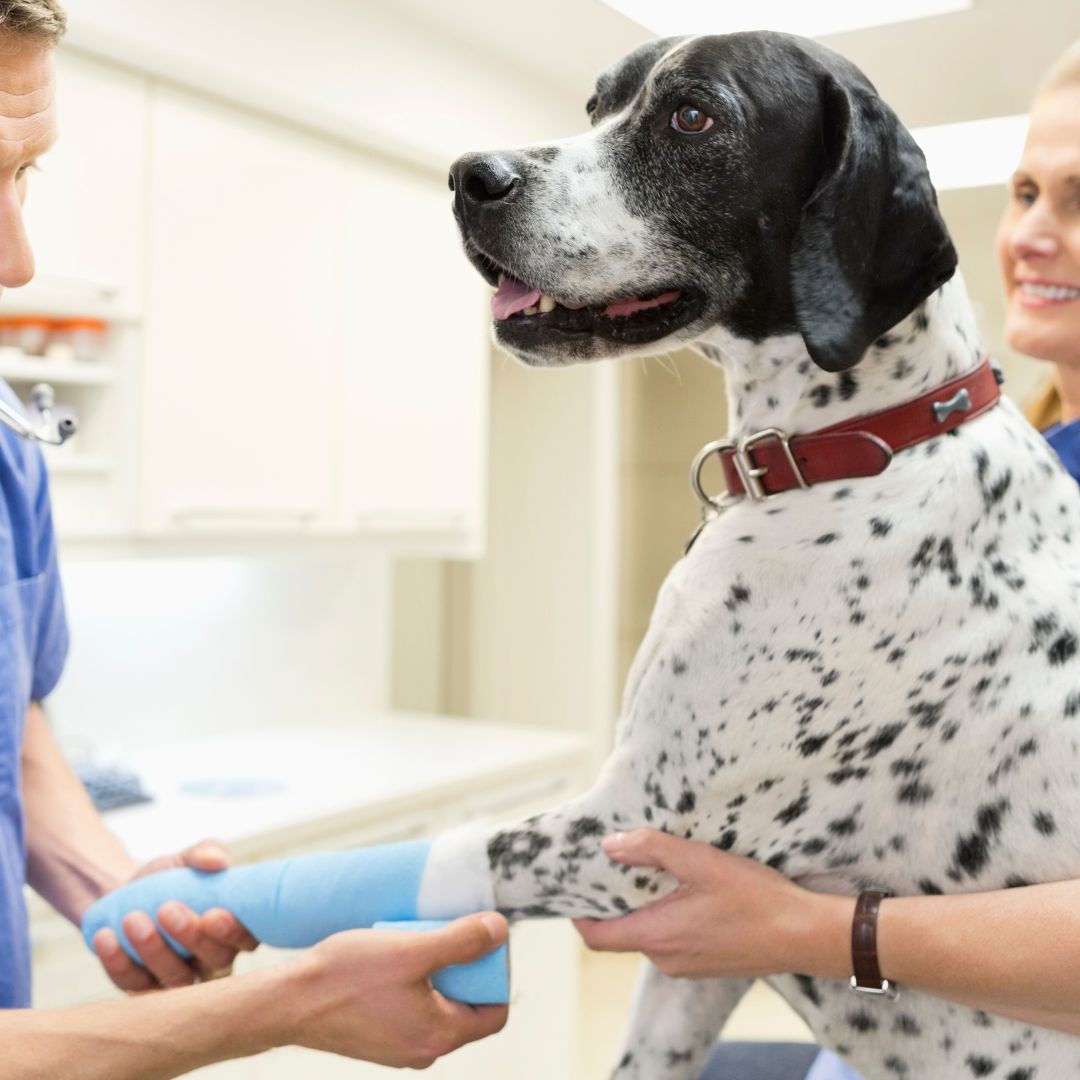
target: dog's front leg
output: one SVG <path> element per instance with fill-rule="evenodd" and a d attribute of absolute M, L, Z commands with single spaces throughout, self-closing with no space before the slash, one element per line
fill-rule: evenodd
<path fill-rule="evenodd" d="M 455 914 L 481 906 L 494 906 L 509 917 L 570 917 L 609 918 L 624 915 L 664 896 L 678 885 L 668 874 L 649 868 L 633 868 L 612 862 L 601 849 L 601 840 L 609 833 L 645 825 L 640 799 L 633 799 L 634 773 L 618 755 L 609 761 L 598 783 L 582 796 L 558 808 L 510 826 L 493 829 L 469 828 L 446 834 L 434 841 L 421 887 L 421 906 L 424 911 Z M 461 905 L 465 897 L 474 905 L 469 909 Z M 664 822 L 654 816 L 652 824 L 662 827 Z"/>
<path fill-rule="evenodd" d="M 666 976 L 646 960 L 640 974 L 634 1002 L 613 1080 L 697 1080 L 727 1018 L 754 980 L 748 979 L 677 979 Z M 722 1080 L 743 1080 L 739 1076 Z"/>

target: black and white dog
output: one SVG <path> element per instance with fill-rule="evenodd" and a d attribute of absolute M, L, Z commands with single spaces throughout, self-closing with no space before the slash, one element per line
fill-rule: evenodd
<path fill-rule="evenodd" d="M 489 835 L 462 834 L 436 841 L 424 888 L 468 889 L 512 916 L 612 917 L 654 901 L 673 887 L 670 878 L 610 863 L 598 845 L 606 832 L 648 824 L 762 860 L 814 888 L 852 894 L 871 884 L 902 894 L 974 891 L 1080 876 L 1080 507 L 1075 484 L 1014 407 L 1005 400 L 975 420 L 903 452 L 879 475 L 739 502 L 709 524 L 666 580 L 627 685 L 616 749 L 593 788 L 569 805 Z M 452 169 L 456 213 L 471 261 L 494 286 L 497 341 L 526 364 L 541 365 L 650 354 L 690 343 L 727 372 L 734 437 L 770 428 L 803 433 L 905 402 L 973 368 L 982 359 L 978 333 L 920 151 L 892 112 L 854 66 L 815 43 L 779 34 L 757 33 L 651 42 L 602 75 L 588 104 L 592 132 L 550 145 L 462 157 Z M 785 975 L 771 980 L 820 1038 L 868 1078 L 1054 1080 L 1080 1071 L 1080 1040 L 972 1011 L 908 990 L 897 1003 L 856 998 L 847 985 Z M 686 1080 L 695 1077 L 746 982 L 673 980 L 647 970 L 617 1077 Z"/>

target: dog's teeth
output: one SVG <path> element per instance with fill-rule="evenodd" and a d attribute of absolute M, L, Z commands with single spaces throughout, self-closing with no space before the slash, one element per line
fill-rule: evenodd
<path fill-rule="evenodd" d="M 539 304 L 539 311 L 542 313 L 548 313 L 554 310 L 558 303 L 551 297 L 542 293 Z"/>
<path fill-rule="evenodd" d="M 540 310 L 538 306 L 533 305 L 522 310 L 525 315 L 536 315 Z"/>

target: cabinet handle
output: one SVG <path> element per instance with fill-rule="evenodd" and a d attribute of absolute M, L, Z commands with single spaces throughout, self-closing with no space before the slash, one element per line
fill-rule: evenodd
<path fill-rule="evenodd" d="M 420 508 L 401 508 L 403 509 L 361 511 L 356 514 L 356 522 L 358 526 L 374 532 L 404 532 L 422 529 L 436 529 L 448 531 L 462 528 L 467 522 L 467 514 L 463 511 L 442 511 Z"/>
<path fill-rule="evenodd" d="M 176 523 L 182 525 L 190 525 L 201 519 L 218 523 L 238 522 L 253 525 L 277 522 L 287 524 L 291 523 L 306 524 L 317 517 L 319 510 L 315 507 L 294 508 L 266 507 L 214 507 L 184 506 L 173 509 L 171 517 Z"/>
<path fill-rule="evenodd" d="M 43 274 L 36 278 L 34 285 L 37 289 L 52 292 L 60 292 L 103 300 L 113 300 L 120 294 L 120 287 L 116 284 L 79 278 Z"/>

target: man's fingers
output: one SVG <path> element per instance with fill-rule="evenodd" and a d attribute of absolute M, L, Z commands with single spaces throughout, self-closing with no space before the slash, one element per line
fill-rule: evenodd
<path fill-rule="evenodd" d="M 235 951 L 252 951 L 259 946 L 259 941 L 229 912 L 220 908 L 214 908 L 206 911 L 200 918 L 200 928 L 206 936 Z"/>
<path fill-rule="evenodd" d="M 193 911 L 182 904 L 174 901 L 162 905 L 158 912 L 158 923 L 172 938 L 192 954 L 194 966 L 202 979 L 214 978 L 227 973 L 231 969 L 237 950 L 210 937 L 203 932 L 200 921 Z"/>
<path fill-rule="evenodd" d="M 506 919 L 494 912 L 461 918 L 440 930 L 423 935 L 422 948 L 426 975 L 453 964 L 466 964 L 481 958 L 505 942 L 508 934 L 508 927 Z"/>
<path fill-rule="evenodd" d="M 443 999 L 447 1013 L 452 1034 L 450 1051 L 466 1044 L 485 1038 L 498 1032 L 505 1026 L 508 1016 L 508 1006 L 501 1005 L 474 1006 Z"/>
<path fill-rule="evenodd" d="M 156 982 L 145 970 L 134 963 L 124 951 L 116 934 L 109 929 L 102 929 L 93 937 L 93 948 L 107 974 L 117 987 L 125 991 L 133 993 L 149 990 L 157 986 Z"/>
<path fill-rule="evenodd" d="M 228 849 L 223 843 L 214 839 L 205 839 L 179 853 L 183 865 L 200 870 L 210 872 L 223 870 L 231 864 L 231 858 Z"/>
<path fill-rule="evenodd" d="M 150 974 L 164 987 L 175 987 L 189 985 L 195 981 L 195 974 L 191 966 L 178 956 L 160 934 L 149 916 L 143 912 L 132 912 L 125 917 L 122 924 L 124 932 Z"/>

